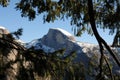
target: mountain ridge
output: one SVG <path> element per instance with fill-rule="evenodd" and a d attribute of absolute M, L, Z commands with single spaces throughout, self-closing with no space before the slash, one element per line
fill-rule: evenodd
<path fill-rule="evenodd" d="M 91 59 L 92 58 L 95 56 L 97 56 L 97 59 L 93 61 L 97 62 L 95 64 L 99 65 L 100 55 L 99 46 L 95 44 L 89 43 L 85 43 L 76 41 L 73 35 L 72 35 L 66 31 L 59 28 L 52 28 L 50 29 L 49 29 L 48 33 L 41 38 L 32 40 L 31 42 L 27 43 L 22 43 L 23 42 L 18 40 L 18 42 L 19 42 L 27 48 L 30 49 L 28 48 L 34 47 L 34 49 L 41 49 L 47 53 L 51 53 L 57 50 L 64 49 L 62 48 L 66 49 L 64 53 L 64 55 L 68 55 L 70 52 L 75 51 L 76 51 L 76 53 L 77 57 L 73 60 L 76 62 L 82 62 L 86 67 L 89 66 L 89 62 Z M 120 75 L 120 69 L 110 56 L 107 51 L 103 51 L 105 52 L 105 56 L 107 56 L 110 61 L 111 59 L 111 63 L 113 64 L 113 72 L 116 74 Z M 119 53 L 120 53 L 120 48 L 111 47 L 114 52 Z M 120 54 L 117 55 L 120 57 Z"/>
<path fill-rule="evenodd" d="M 60 49 L 65 48 L 65 51 L 64 55 L 68 55 L 70 52 L 75 51 L 76 51 L 77 58 L 76 56 L 75 61 L 79 62 L 83 62 L 85 66 L 86 66 L 90 65 L 88 64 L 91 58 L 95 56 L 97 56 L 98 59 L 95 61 L 98 63 L 95 63 L 99 65 L 100 54 L 99 47 L 98 45 L 90 43 L 85 43 L 76 41 L 73 35 L 72 35 L 66 31 L 59 28 L 50 28 L 47 34 L 42 37 L 43 38 L 37 39 L 36 40 L 29 43 L 26 43 L 28 44 L 28 45 L 25 46 L 27 47 L 29 45 L 29 49 L 30 47 L 30 46 L 29 44 L 30 44 L 36 49 L 41 49 L 48 53 L 51 52 L 53 52 Z M 113 67 L 115 74 L 116 72 L 120 74 L 120 68 L 116 65 L 113 66 Z M 107 51 L 105 51 L 105 55 L 109 57 L 110 61 L 112 58 L 111 56 L 110 58 L 110 53 L 109 55 Z M 113 48 L 111 49 L 118 52 L 118 53 L 120 52 L 119 48 Z M 112 62 L 114 64 L 115 64 L 113 60 Z M 120 56 L 119 54 L 118 56 Z"/>

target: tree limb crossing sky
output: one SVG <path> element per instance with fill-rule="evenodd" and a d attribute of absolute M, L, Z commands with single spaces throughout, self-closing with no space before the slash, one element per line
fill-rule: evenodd
<path fill-rule="evenodd" d="M 15 8 L 15 3 L 18 1 L 16 0 L 14 2 L 11 0 L 10 4 L 9 6 L 4 8 L 1 5 L 0 8 L 0 26 L 4 26 L 5 27 L 11 32 L 12 32 L 18 29 L 19 28 L 23 28 L 23 34 L 20 39 L 24 41 L 25 42 L 29 42 L 33 40 L 33 39 L 37 39 L 40 38 L 46 34 L 47 34 L 47 33 L 50 27 L 51 28 L 59 28 L 57 27 L 64 29 L 74 35 L 74 32 L 72 31 L 72 27 L 76 27 L 75 26 L 71 26 L 70 24 L 70 20 L 64 20 L 66 21 L 60 20 L 56 21 L 53 23 L 45 23 L 44 25 L 43 21 L 43 17 L 42 15 L 35 17 L 37 18 L 33 21 L 29 21 L 28 18 L 22 18 L 20 12 L 21 11 L 16 11 Z M 77 41 L 83 42 L 87 42 L 97 44 L 97 42 L 94 36 L 91 36 L 86 33 L 83 33 L 81 37 L 76 37 Z M 102 31 L 104 30 L 102 29 L 98 29 L 100 34 L 105 40 L 108 44 L 112 44 L 114 35 L 109 35 L 109 30 Z"/>

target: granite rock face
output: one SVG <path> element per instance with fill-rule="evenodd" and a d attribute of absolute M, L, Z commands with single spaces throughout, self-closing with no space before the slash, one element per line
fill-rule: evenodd
<path fill-rule="evenodd" d="M 76 51 L 77 57 L 75 59 L 76 62 L 80 62 L 84 63 L 85 66 L 89 66 L 89 61 L 92 59 L 96 57 L 96 60 L 94 59 L 95 64 L 99 65 L 97 64 L 99 64 L 100 55 L 99 46 L 94 44 L 79 42 L 75 40 L 74 36 L 69 33 L 66 31 L 62 29 L 58 28 L 51 28 L 46 35 L 41 38 L 36 40 L 29 43 L 28 43 L 27 47 L 29 47 L 32 45 L 33 46 L 37 49 L 42 49 L 46 52 L 54 52 L 55 50 L 64 49 L 62 48 L 66 49 L 65 51 L 65 55 L 66 55 L 73 51 Z M 115 73 L 117 70 L 117 74 L 120 70 L 120 69 L 112 60 L 112 56 L 111 58 L 107 51 L 104 51 L 106 56 L 113 62 L 112 63 L 115 64 L 113 67 Z M 119 51 L 116 53 L 119 53 L 120 52 L 119 49 L 114 48 L 114 51 Z M 29 45 L 30 43 L 31 45 Z M 120 56 L 119 54 L 118 56 Z"/>
<path fill-rule="evenodd" d="M 0 64 L 0 68 L 3 67 L 5 67 L 17 59 L 16 58 L 18 52 L 14 49 L 5 47 L 3 44 L 1 47 L 0 45 L 0 59 L 1 63 Z M 3 71 L 1 69 L 0 74 L 0 80 L 16 80 L 16 76 L 18 71 L 18 64 L 16 63 L 14 63 L 10 65 L 9 68 L 8 68 Z M 6 35 L 10 34 L 8 30 L 4 27 L 0 26 L 0 38 L 2 38 L 8 40 L 9 36 Z M 7 44 L 7 42 L 5 42 L 2 40 L 0 40 L 0 44 L 1 43 Z"/>
<path fill-rule="evenodd" d="M 45 45 L 54 49 L 54 50 L 65 49 L 65 55 L 67 55 L 71 53 L 73 51 L 75 51 L 77 56 L 75 59 L 75 61 L 79 62 L 83 62 L 86 66 L 88 65 L 89 57 L 83 52 L 82 48 L 83 47 L 79 45 L 75 39 L 75 37 L 68 32 L 62 29 L 58 28 L 53 28 L 49 29 L 48 33 L 44 36 L 43 37 L 42 39 L 41 37 L 41 43 Z"/>
<path fill-rule="evenodd" d="M 74 36 L 71 35 L 71 34 L 64 30 L 57 28 L 55 29 L 50 29 L 46 35 L 42 38 L 41 39 L 41 43 L 47 46 L 54 48 L 56 50 L 58 50 L 64 48 L 67 50 L 64 52 L 68 53 L 72 51 L 75 51 L 82 48 L 78 47 L 80 46 L 75 43 L 76 41 L 74 37 Z"/>
<path fill-rule="evenodd" d="M 85 67 L 89 66 L 89 62 L 93 57 L 97 57 L 97 60 L 93 59 L 93 62 L 94 60 L 96 64 L 99 64 L 99 60 L 100 56 L 99 46 L 94 44 L 79 42 L 75 40 L 74 36 L 69 33 L 66 31 L 62 29 L 58 28 L 51 28 L 46 35 L 39 39 L 36 39 L 28 43 L 24 43 L 24 46 L 27 48 L 35 47 L 33 48 L 37 49 L 41 49 L 48 53 L 51 52 L 53 52 L 57 50 L 62 49 L 64 48 L 65 50 L 65 55 L 66 55 L 73 51 L 76 51 L 76 54 L 77 56 L 74 61 L 78 62 L 82 62 L 85 66 Z M 17 75 L 18 71 L 19 68 L 17 63 L 14 63 L 12 66 L 12 68 L 14 68 L 14 70 L 12 69 L 9 69 L 5 72 L 7 77 L 6 78 L 5 80 L 16 80 L 16 77 L 15 76 Z M 5 57 L 4 58 L 4 59 L 6 62 L 7 63 L 11 61 L 15 61 L 16 59 L 16 55 L 18 54 L 16 50 L 11 50 L 15 52 L 13 53 L 14 52 L 9 52 L 7 56 Z M 120 69 L 114 62 L 110 56 L 107 51 L 105 51 L 105 55 L 110 59 L 111 59 L 112 63 L 116 65 L 113 65 L 113 72 L 117 74 L 120 74 Z M 0 27 L 0 34 L 9 34 L 9 31 L 3 27 Z M 120 53 L 120 49 L 116 48 L 113 49 L 113 50 L 118 53 Z M 120 56 L 119 54 L 118 56 Z M 3 78 L 2 80 L 4 80 Z"/>

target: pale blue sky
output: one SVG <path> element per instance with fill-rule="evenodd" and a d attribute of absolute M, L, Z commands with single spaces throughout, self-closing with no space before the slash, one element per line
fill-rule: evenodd
<path fill-rule="evenodd" d="M 49 28 L 59 28 L 57 27 L 64 29 L 74 35 L 72 29 L 73 26 L 70 25 L 69 20 L 61 21 L 60 20 L 56 21 L 53 23 L 47 23 L 43 24 L 43 21 L 42 16 L 38 16 L 34 21 L 29 21 L 28 18 L 22 18 L 19 11 L 17 11 L 13 8 L 15 8 L 15 5 L 14 5 L 17 0 L 14 0 L 14 3 L 13 1 L 12 3 L 13 0 L 12 0 L 11 1 L 10 5 L 8 7 L 4 8 L 0 6 L 0 26 L 4 26 L 5 27 L 11 32 L 17 30 L 19 28 L 23 28 L 23 34 L 21 38 L 21 40 L 23 40 L 25 42 L 30 42 L 31 40 L 40 38 L 48 32 Z M 95 36 L 91 36 L 86 33 L 85 33 L 80 37 L 76 37 L 77 40 L 81 42 L 86 42 L 93 43 L 97 44 L 97 42 L 95 38 L 93 37 Z M 104 31 L 99 29 L 99 32 L 100 34 L 105 40 L 108 44 L 111 44 L 113 40 L 113 36 L 109 35 L 109 31 L 107 30 L 106 29 L 104 33 Z"/>

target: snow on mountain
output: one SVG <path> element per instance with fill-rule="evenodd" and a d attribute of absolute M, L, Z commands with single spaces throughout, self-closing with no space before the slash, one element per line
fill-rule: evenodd
<path fill-rule="evenodd" d="M 85 66 L 85 67 L 89 66 L 89 61 L 92 60 L 90 59 L 95 57 L 93 56 L 97 57 L 95 61 L 95 59 L 93 60 L 97 63 L 94 64 L 99 64 L 100 55 L 99 46 L 94 44 L 79 42 L 75 40 L 74 36 L 70 34 L 70 33 L 62 29 L 58 28 L 53 28 L 49 29 L 48 33 L 41 38 L 40 39 L 36 39 L 28 43 L 24 43 L 24 42 L 20 40 L 15 40 L 18 42 L 23 45 L 27 48 L 35 47 L 33 48 L 36 49 L 41 49 L 45 51 L 47 53 L 53 52 L 60 49 L 64 49 L 62 48 L 66 49 L 65 51 L 65 55 L 66 55 L 73 51 L 76 51 L 76 54 L 77 56 L 74 61 L 78 62 L 82 62 Z M 106 56 L 107 56 L 109 60 L 111 60 L 112 65 L 113 63 L 113 72 L 120 75 L 120 67 L 116 65 L 116 64 L 110 56 L 107 51 L 104 51 Z M 10 32 L 7 29 L 1 26 L 0 27 L 0 34 L 7 34 Z M 117 53 L 120 53 L 120 48 L 112 48 L 113 51 Z M 10 58 L 11 60 L 15 59 L 16 56 L 13 54 L 11 54 Z M 120 57 L 120 54 L 115 54 L 119 56 L 117 57 Z"/>
<path fill-rule="evenodd" d="M 53 29 L 61 32 L 65 34 L 64 35 L 68 36 L 72 36 L 70 33 L 60 28 L 51 28 Z"/>
<path fill-rule="evenodd" d="M 94 48 L 99 49 L 98 45 L 88 43 L 78 42 L 76 43 L 83 48 L 83 52 L 88 52 L 87 48 L 89 48 L 89 50 L 93 50 Z"/>
<path fill-rule="evenodd" d="M 54 48 L 56 50 L 58 50 L 64 48 L 66 49 L 66 53 L 68 53 L 74 50 L 78 50 L 76 49 L 80 48 L 75 42 L 74 44 L 75 40 L 74 36 L 71 35 L 71 34 L 64 30 L 57 28 L 52 28 L 50 29 L 49 29 L 48 33 L 44 36 L 41 38 L 41 43 L 47 46 Z"/>
<path fill-rule="evenodd" d="M 36 49 L 42 49 L 46 52 L 54 52 L 56 50 L 62 49 L 62 48 L 66 49 L 65 53 L 69 53 L 73 51 L 76 51 L 78 55 L 79 54 L 83 54 L 82 55 L 84 54 L 90 57 L 90 56 L 93 57 L 90 55 L 98 54 L 96 55 L 100 56 L 99 46 L 95 44 L 85 43 L 76 41 L 73 35 L 66 31 L 62 29 L 58 28 L 50 28 L 47 34 L 42 37 L 43 38 L 37 39 L 36 39 L 30 42 L 25 44 L 25 47 L 29 48 L 34 47 Z M 120 52 L 120 49 L 118 48 L 111 48 L 115 51 Z"/>
<path fill-rule="evenodd" d="M 80 61 L 84 62 L 86 66 L 89 64 L 87 64 L 89 61 L 89 57 L 91 57 L 95 54 L 91 52 L 93 51 L 92 50 L 90 51 L 91 48 L 94 47 L 94 43 L 93 45 L 86 43 L 81 43 L 76 41 L 73 35 L 72 35 L 66 31 L 59 28 L 53 28 L 49 29 L 48 33 L 45 35 L 40 39 L 36 39 L 26 44 L 26 47 L 29 48 L 34 47 L 36 49 L 42 49 L 46 52 L 52 52 L 56 50 L 65 49 L 65 51 L 64 55 L 67 55 L 74 51 L 76 51 L 76 53 L 77 57 L 76 57 L 75 61 L 79 62 Z M 88 46 L 87 48 L 84 46 Z M 88 51 L 90 52 L 87 52 Z"/>
<path fill-rule="evenodd" d="M 0 25 L 0 29 L 7 29 L 5 27 L 1 26 Z"/>
<path fill-rule="evenodd" d="M 85 43 L 76 41 L 73 35 L 72 35 L 66 31 L 62 29 L 58 28 L 52 28 L 50 29 L 49 29 L 48 33 L 45 35 L 40 39 L 36 39 L 30 42 L 25 45 L 27 48 L 34 47 L 36 49 L 42 49 L 46 52 L 54 52 L 55 50 L 64 49 L 62 48 L 66 49 L 65 51 L 65 55 L 66 55 L 73 51 L 76 51 L 77 58 L 76 56 L 75 61 L 79 62 L 83 62 L 85 66 L 86 66 L 90 65 L 88 64 L 91 58 L 93 58 L 95 56 L 97 57 L 96 64 L 99 64 L 100 55 L 99 46 L 95 44 Z M 120 70 L 120 68 L 116 65 L 114 65 L 113 69 L 115 70 L 113 71 L 119 72 Z M 114 51 L 118 53 L 120 52 L 120 49 L 116 48 L 113 48 Z M 106 54 L 104 54 L 109 57 L 110 60 L 112 60 L 112 59 L 109 54 L 107 54 L 109 52 L 105 51 Z M 115 64 L 113 60 L 112 62 L 114 64 Z"/>
<path fill-rule="evenodd" d="M 14 41 L 24 46 L 26 43 L 23 41 L 19 39 L 18 39 L 14 40 Z"/>
<path fill-rule="evenodd" d="M 55 50 L 52 48 L 45 45 L 41 43 L 41 39 L 36 39 L 26 44 L 25 45 L 26 49 L 27 48 L 35 47 L 33 48 L 35 49 L 38 50 L 36 49 L 41 49 L 45 51 L 46 53 L 50 52 L 54 52 Z"/>
<path fill-rule="evenodd" d="M 0 27 L 0 34 L 9 34 L 9 32 L 5 27 L 1 26 Z"/>

